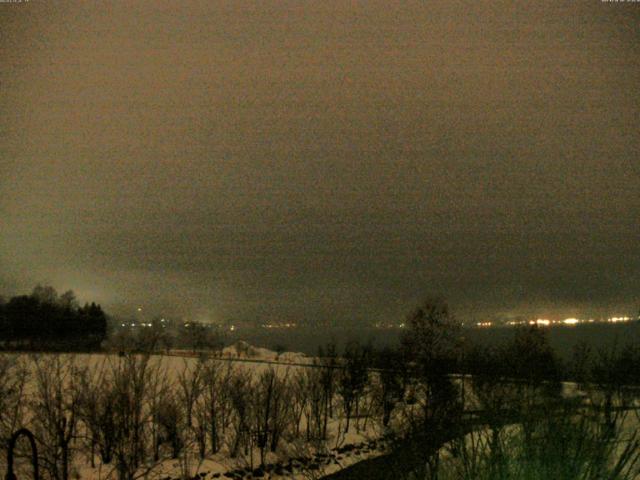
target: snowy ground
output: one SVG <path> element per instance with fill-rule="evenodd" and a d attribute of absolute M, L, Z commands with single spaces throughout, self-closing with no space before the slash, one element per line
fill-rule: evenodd
<path fill-rule="evenodd" d="M 258 468 L 260 463 L 259 451 L 255 448 L 232 459 L 226 446 L 218 453 L 201 460 L 193 448 L 176 460 L 168 458 L 157 463 L 147 470 L 141 469 L 137 476 L 146 480 L 160 479 L 165 480 L 187 478 L 207 480 L 217 478 L 318 478 L 365 459 L 385 453 L 387 449 L 382 437 L 384 432 L 376 419 L 359 419 L 353 423 L 348 433 L 344 434 L 344 421 L 339 405 L 335 405 L 335 415 L 328 422 L 328 440 L 323 444 L 311 444 L 301 441 L 282 441 L 276 452 L 267 454 L 264 468 Z M 289 352 L 278 353 L 262 348 L 256 348 L 242 342 L 223 349 L 216 361 L 250 372 L 255 377 L 272 367 L 280 377 L 292 376 L 299 369 L 311 368 L 314 359 L 301 353 Z M 198 352 L 173 351 L 166 355 L 153 356 L 152 361 L 170 381 L 175 382 L 180 372 L 198 362 Z M 84 451 L 76 455 L 70 471 L 70 480 L 107 480 L 115 478 L 116 474 L 112 465 L 100 465 L 96 457 L 96 467 L 92 468 Z M 75 364 L 97 372 L 120 360 L 117 354 L 74 354 Z M 25 390 L 27 399 L 35 394 L 34 382 L 30 380 Z M 49 354 L 38 355 L 41 360 L 48 361 Z M 2 458 L 0 471 L 6 470 L 6 466 Z M 23 475 L 31 475 L 26 470 Z M 29 426 L 30 420 L 24 421 Z"/>
<path fill-rule="evenodd" d="M 385 430 L 375 416 L 354 420 L 348 433 L 344 433 L 345 422 L 338 395 L 334 401 L 334 413 L 327 426 L 327 440 L 321 443 L 303 441 L 304 435 L 283 437 L 275 453 L 267 453 L 264 467 L 260 468 L 259 450 L 254 448 L 243 451 L 235 458 L 231 458 L 228 445 L 224 445 L 219 452 L 202 460 L 198 456 L 194 445 L 174 460 L 167 450 L 163 451 L 162 460 L 140 470 L 136 476 L 145 480 L 169 480 L 187 478 L 197 480 L 206 480 L 218 478 L 274 478 L 315 479 L 334 472 L 363 460 L 370 459 L 388 452 L 388 444 L 383 440 Z M 267 349 L 253 347 L 243 342 L 225 348 L 213 357 L 214 361 L 225 367 L 232 365 L 235 370 L 248 372 L 255 380 L 269 369 L 273 369 L 279 377 L 292 379 L 297 373 L 313 368 L 315 359 L 302 353 L 290 352 L 278 353 Z M 202 353 L 187 351 L 173 351 L 151 357 L 151 363 L 171 383 L 177 382 L 181 373 L 194 367 L 199 361 Z M 100 465 L 96 458 L 96 467 L 92 469 L 86 449 L 75 456 L 70 473 L 70 480 L 111 480 L 117 476 L 111 465 Z M 123 360 L 116 354 L 80 354 L 72 356 L 76 365 L 89 368 L 94 374 Z M 472 410 L 477 407 L 468 378 L 457 377 L 458 386 L 464 386 L 466 408 Z M 563 390 L 566 397 L 583 396 L 576 384 L 563 384 Z M 26 386 L 25 393 L 26 404 L 33 400 L 35 389 L 33 377 Z M 630 431 L 638 427 L 638 417 L 632 413 L 628 418 L 625 430 Z M 53 355 L 44 354 L 36 356 L 44 363 L 48 363 Z M 451 446 L 445 446 L 442 451 L 444 460 L 450 456 Z M 33 361 L 26 355 L 22 355 L 25 364 L 34 367 Z M 0 474 L 7 468 L 0 458 Z M 407 405 L 401 414 L 412 413 Z M 27 415 L 24 424 L 29 427 L 31 422 Z M 465 442 L 472 442 L 473 436 L 469 435 Z M 301 431 L 306 421 L 303 417 Z M 24 475 L 29 476 L 30 472 L 25 470 Z"/>

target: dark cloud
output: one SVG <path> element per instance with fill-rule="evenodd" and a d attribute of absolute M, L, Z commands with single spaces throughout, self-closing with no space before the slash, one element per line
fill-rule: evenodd
<path fill-rule="evenodd" d="M 289 318 L 346 322 L 400 316 L 426 293 L 446 295 L 462 315 L 592 312 L 637 308 L 640 259 L 637 224 L 640 217 L 639 106 L 638 6 L 610 3 L 537 2 L 528 5 L 499 2 L 366 3 L 120 2 L 57 5 L 34 2 L 0 5 L 2 36 L 0 44 L 0 287 L 9 294 L 45 281 L 112 305 L 148 305 L 154 309 L 212 318 Z"/>

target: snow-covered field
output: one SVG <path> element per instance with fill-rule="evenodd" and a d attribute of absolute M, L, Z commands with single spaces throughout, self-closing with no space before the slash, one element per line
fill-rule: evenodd
<path fill-rule="evenodd" d="M 362 460 L 384 453 L 383 428 L 371 392 L 361 397 L 361 416 L 352 419 L 348 432 L 339 394 L 333 385 L 325 438 L 321 439 L 310 430 L 323 428 L 310 417 L 318 414 L 320 387 L 312 385 L 322 370 L 313 358 L 294 352 L 275 352 L 240 342 L 224 349 L 215 356 L 183 351 L 151 356 L 142 371 L 142 357 L 135 359 L 115 354 L 39 355 L 19 355 L 18 364 L 28 373 L 19 404 L 20 416 L 16 421 L 3 412 L 4 435 L 24 425 L 37 435 L 42 464 L 59 463 L 40 468 L 45 477 L 53 478 L 60 473 L 60 451 L 54 452 L 45 446 L 56 427 L 42 417 L 47 409 L 69 410 L 53 412 L 63 422 L 76 422 L 74 431 L 70 435 L 68 478 L 98 480 L 122 477 L 118 471 L 117 446 L 113 447 L 111 462 L 103 462 L 98 439 L 87 416 L 104 414 L 109 410 L 99 397 L 87 399 L 87 395 L 96 394 L 106 385 L 113 386 L 124 379 L 125 369 L 133 365 L 143 374 L 146 392 L 141 398 L 144 404 L 140 410 L 145 459 L 131 473 L 131 478 L 160 479 L 201 478 L 317 478 Z M 202 425 L 205 455 L 199 454 L 198 433 L 200 422 L 211 422 L 207 408 L 208 394 L 216 396 L 216 406 L 225 417 L 215 419 L 219 445 L 214 454 L 209 441 L 211 426 Z M 282 429 L 276 447 L 261 447 L 260 425 L 268 425 L 268 430 Z M 45 401 L 42 397 L 43 388 L 56 390 L 57 374 L 64 386 Z M 216 391 L 207 391 L 206 372 L 213 372 Z M 233 400 L 237 388 L 242 388 L 248 398 Z M 189 384 L 198 376 L 203 383 L 189 392 Z M 172 451 L 170 437 L 177 436 L 178 447 Z M 30 475 L 29 468 L 21 461 L 22 475 Z M 271 424 L 270 414 L 283 425 Z M 270 384 L 273 388 L 272 398 L 266 397 Z M 193 408 L 191 414 L 177 412 L 188 409 Z M 0 468 L 6 469 L 3 454 Z M 170 408 L 174 403 L 179 407 L 175 412 Z M 154 449 L 157 453 L 157 460 L 152 459 Z M 190 393 L 198 398 L 188 400 Z M 171 400 L 162 404 L 164 396 Z M 131 442 L 130 436 L 121 441 Z M 179 418 L 166 414 L 170 411 Z"/>

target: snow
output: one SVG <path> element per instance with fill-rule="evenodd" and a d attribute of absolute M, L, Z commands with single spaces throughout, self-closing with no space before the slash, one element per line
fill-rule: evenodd
<path fill-rule="evenodd" d="M 261 361 L 274 362 L 285 364 L 311 364 L 313 359 L 302 353 L 296 352 L 285 352 L 279 353 L 265 348 L 253 346 L 244 341 L 239 341 L 234 344 L 223 348 L 221 354 L 221 358 L 234 359 L 241 359 Z"/>
<path fill-rule="evenodd" d="M 349 433 L 344 434 L 344 420 L 338 413 L 340 409 L 339 405 L 334 407 L 334 417 L 328 423 L 328 440 L 322 444 L 283 439 L 276 454 L 269 452 L 265 462 L 280 466 L 271 468 L 271 472 L 264 472 L 264 478 L 288 478 L 301 479 L 316 478 L 339 470 L 362 460 L 385 453 L 384 449 L 367 447 L 368 442 L 381 436 L 383 432 L 377 422 L 371 419 L 367 422 L 352 420 L 352 426 Z M 230 472 L 248 474 L 249 470 L 257 468 L 260 462 L 258 448 L 233 460 L 225 446 L 220 452 L 201 461 L 198 457 L 194 446 L 184 458 L 164 460 L 154 465 L 147 471 L 141 469 L 139 475 L 146 480 L 165 480 L 183 478 L 193 478 L 198 474 L 202 480 L 225 478 L 224 474 Z M 281 376 L 292 375 L 296 370 L 306 368 L 314 362 L 314 358 L 298 352 L 276 352 L 240 341 L 213 355 L 206 355 L 226 364 L 232 364 L 234 368 L 249 371 L 255 378 L 267 369 L 272 368 Z M 186 368 L 193 368 L 203 352 L 175 350 L 163 355 L 151 356 L 151 365 L 158 366 L 169 381 L 176 382 L 180 373 Z M 92 468 L 86 454 L 78 454 L 70 470 L 70 480 L 112 480 L 117 476 L 112 465 L 100 465 L 96 456 L 96 467 Z M 91 371 L 96 372 L 121 360 L 117 354 L 72 354 L 75 365 L 88 367 Z M 29 396 L 35 393 L 35 386 L 31 380 L 26 387 L 25 394 Z M 39 360 L 46 363 L 53 354 L 38 354 Z M 346 445 L 358 445 L 342 453 L 337 450 Z M 35 368 L 30 359 L 28 365 Z M 23 475 L 31 475 L 26 470 Z M 27 355 L 20 355 L 26 360 Z M 357 432 L 356 425 L 361 427 Z"/>

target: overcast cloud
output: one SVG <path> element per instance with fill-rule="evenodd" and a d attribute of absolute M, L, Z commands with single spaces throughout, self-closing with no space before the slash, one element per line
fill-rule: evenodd
<path fill-rule="evenodd" d="M 34 2 L 0 5 L 0 292 L 6 296 L 30 290 L 36 282 L 47 282 L 123 313 L 135 306 L 217 321 L 229 318 L 353 322 L 399 318 L 426 294 L 443 294 L 462 318 L 515 314 L 554 315 L 636 312 L 640 303 L 640 253 L 639 4 L 549 1 L 523 2 L 329 2 L 186 2 Z"/>

